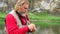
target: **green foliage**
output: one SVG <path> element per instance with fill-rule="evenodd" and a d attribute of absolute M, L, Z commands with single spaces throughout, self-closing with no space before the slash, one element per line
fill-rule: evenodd
<path fill-rule="evenodd" d="M 1 12 L 0 13 L 0 18 L 5 18 L 6 14 L 7 13 Z"/>
<path fill-rule="evenodd" d="M 36 21 L 30 21 L 35 24 L 36 24 L 36 25 L 41 27 L 48 28 L 50 26 L 60 26 L 60 17 L 58 16 L 49 15 L 47 12 L 43 12 L 39 13 L 35 12 L 31 13 L 33 12 L 28 12 L 29 16 L 31 20 L 38 20 Z M 0 11 L 0 26 L 2 26 L 6 23 L 5 22 L 6 13 L 1 13 Z M 48 21 L 43 21 L 46 20 Z M 40 20 L 42 21 L 39 21 Z"/>
<path fill-rule="evenodd" d="M 60 17 L 58 16 L 49 15 L 49 14 L 45 12 L 39 13 L 33 13 L 29 12 L 29 17 L 33 20 L 60 20 Z"/>
<path fill-rule="evenodd" d="M 0 12 L 0 29 L 4 28 L 5 20 L 6 13 Z"/>
<path fill-rule="evenodd" d="M 34 22 L 35 21 L 30 21 L 33 23 L 37 25 L 42 27 L 47 28 L 51 26 L 60 26 L 60 17 L 59 16 L 55 16 L 51 15 L 46 12 L 43 12 L 39 13 L 35 12 L 33 13 L 29 12 L 29 16 L 31 20 L 38 20 Z M 39 22 L 39 20 L 40 20 L 40 21 Z M 46 21 L 45 22 L 45 20 L 46 20 Z"/>

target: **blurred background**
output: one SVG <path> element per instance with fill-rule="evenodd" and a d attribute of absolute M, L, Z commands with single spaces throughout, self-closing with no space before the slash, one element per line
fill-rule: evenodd
<path fill-rule="evenodd" d="M 28 12 L 31 22 L 35 24 L 37 28 L 37 31 L 32 33 L 33 34 L 60 34 L 60 0 L 29 0 L 29 4 L 30 4 L 28 11 Z M 4 30 L 5 24 L 5 20 L 6 14 L 10 12 L 13 8 L 17 1 L 18 0 L 0 0 L 0 34 L 5 34 Z"/>

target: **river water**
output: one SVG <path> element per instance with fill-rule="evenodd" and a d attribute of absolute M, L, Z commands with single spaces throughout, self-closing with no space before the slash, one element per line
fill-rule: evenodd
<path fill-rule="evenodd" d="M 47 28 L 40 26 L 37 25 L 36 28 L 37 28 L 35 32 L 31 33 L 34 34 L 60 34 L 60 26 L 55 25 L 57 26 L 50 26 Z M 6 34 L 4 32 L 4 28 L 2 28 L 5 26 L 0 27 L 0 34 Z"/>
<path fill-rule="evenodd" d="M 60 34 L 60 27 L 58 26 L 51 26 L 48 28 L 43 28 L 39 26 L 38 25 L 36 31 L 31 34 Z M 4 31 L 4 29 L 0 29 L 0 34 L 5 34 Z"/>
<path fill-rule="evenodd" d="M 35 34 L 60 34 L 60 27 L 54 26 L 53 27 L 51 26 L 48 28 L 42 28 L 39 26 L 38 26 L 36 31 L 32 33 Z"/>

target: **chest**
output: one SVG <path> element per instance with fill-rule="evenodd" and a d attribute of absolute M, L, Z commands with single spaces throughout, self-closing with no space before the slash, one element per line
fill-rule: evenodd
<path fill-rule="evenodd" d="M 24 25 L 28 24 L 27 23 L 26 19 L 22 17 L 19 17 L 20 21 L 21 19 L 21 24 Z"/>

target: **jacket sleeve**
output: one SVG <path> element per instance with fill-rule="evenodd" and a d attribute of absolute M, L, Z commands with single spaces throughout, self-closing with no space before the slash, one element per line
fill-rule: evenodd
<path fill-rule="evenodd" d="M 6 25 L 7 33 L 10 34 L 26 34 L 28 31 L 28 26 L 25 25 L 24 27 L 18 28 L 16 21 L 16 19 L 10 14 L 9 13 L 6 17 Z"/>

